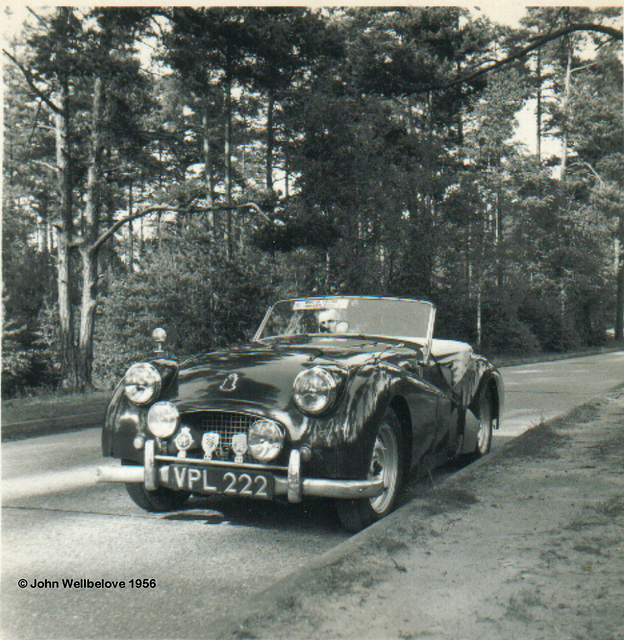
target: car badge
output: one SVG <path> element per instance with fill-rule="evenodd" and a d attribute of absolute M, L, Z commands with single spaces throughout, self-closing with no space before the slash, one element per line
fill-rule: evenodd
<path fill-rule="evenodd" d="M 230 392 L 236 390 L 237 383 L 239 376 L 236 372 L 228 375 L 220 386 L 220 389 L 223 391 Z"/>
<path fill-rule="evenodd" d="M 174 442 L 178 449 L 178 457 L 182 458 L 186 457 L 186 451 L 192 447 L 194 443 L 193 437 L 189 428 L 184 426 L 174 440 Z"/>
<path fill-rule="evenodd" d="M 212 457 L 215 451 L 219 446 L 220 437 L 219 433 L 215 432 L 204 433 L 202 437 L 201 445 L 204 452 L 204 459 L 208 460 L 212 460 Z"/>
<path fill-rule="evenodd" d="M 243 463 L 244 459 L 244 454 L 248 451 L 247 435 L 244 433 L 239 433 L 234 435 L 233 434 L 231 445 L 233 450 L 235 454 L 235 463 Z"/>

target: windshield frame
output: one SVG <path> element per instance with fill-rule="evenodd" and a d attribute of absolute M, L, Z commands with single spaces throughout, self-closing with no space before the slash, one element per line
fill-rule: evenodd
<path fill-rule="evenodd" d="M 427 334 L 425 337 L 425 344 L 422 344 L 414 338 L 413 343 L 422 346 L 424 350 L 423 361 L 426 365 L 429 362 L 432 346 L 436 312 L 436 308 L 434 304 L 428 301 L 399 297 L 375 296 L 311 296 L 309 297 L 300 297 L 283 299 L 276 302 L 269 307 L 260 325 L 253 338 L 253 342 L 262 342 L 267 339 L 278 338 L 286 338 L 291 336 L 289 334 L 281 335 L 259 337 L 261 336 L 274 308 L 279 304 L 288 303 L 294 303 L 300 301 L 343 300 L 366 300 L 404 302 L 416 303 L 428 306 L 430 310 L 427 329 Z M 395 340 L 409 340 L 409 336 L 395 336 L 380 334 L 346 334 L 334 334 L 336 338 L 348 338 L 351 336 L 378 338 L 387 338 Z M 296 334 L 303 335 L 315 336 L 322 335 L 326 337 L 326 334 L 308 333 L 310 334 Z"/>

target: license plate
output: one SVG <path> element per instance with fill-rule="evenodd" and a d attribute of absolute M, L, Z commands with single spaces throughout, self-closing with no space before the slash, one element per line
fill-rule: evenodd
<path fill-rule="evenodd" d="M 189 491 L 193 493 L 231 495 L 271 500 L 274 495 L 274 478 L 272 474 L 263 472 L 236 470 L 226 470 L 208 467 L 195 467 L 172 464 L 169 470 L 169 486 L 174 489 Z"/>

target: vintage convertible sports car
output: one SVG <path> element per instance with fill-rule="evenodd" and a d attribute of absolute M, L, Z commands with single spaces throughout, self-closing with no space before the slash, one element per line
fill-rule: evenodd
<path fill-rule="evenodd" d="M 100 466 L 99 481 L 124 482 L 133 501 L 148 511 L 178 510 L 191 494 L 221 494 L 267 500 L 282 497 L 293 503 L 311 495 L 335 498 L 340 519 L 348 530 L 357 531 L 391 512 L 404 479 L 413 467 L 423 470 L 457 455 L 484 456 L 490 449 L 493 428 L 498 427 L 503 405 L 502 379 L 495 367 L 462 342 L 433 339 L 435 308 L 430 302 L 380 297 L 321 297 L 279 301 L 268 310 L 251 344 L 204 354 L 180 362 L 164 354 L 164 330 L 154 331 L 158 346 L 152 360 L 132 365 L 114 392 L 107 411 L 102 437 L 103 454 L 121 459 L 121 466 Z"/>

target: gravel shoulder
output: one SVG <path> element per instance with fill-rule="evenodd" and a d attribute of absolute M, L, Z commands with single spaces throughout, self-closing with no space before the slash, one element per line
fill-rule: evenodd
<path fill-rule="evenodd" d="M 484 459 L 460 471 L 437 486 L 423 487 L 422 493 L 391 516 L 354 537 L 249 601 L 238 613 L 211 626 L 210 638 L 331 639 L 426 638 L 430 640 L 497 638 L 623 640 L 622 607 L 624 600 L 624 388 L 619 389 L 554 420 L 537 426 Z"/>

